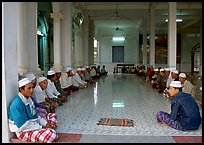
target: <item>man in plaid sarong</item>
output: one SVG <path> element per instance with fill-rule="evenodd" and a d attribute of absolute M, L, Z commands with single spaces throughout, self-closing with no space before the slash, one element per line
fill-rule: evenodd
<path fill-rule="evenodd" d="M 35 107 L 33 100 L 29 97 L 32 95 L 33 91 L 33 84 L 28 78 L 24 78 L 19 81 L 19 92 L 12 102 L 9 108 L 8 114 L 9 124 L 9 128 L 11 132 L 15 132 L 17 138 L 23 141 L 32 142 L 50 143 L 55 141 L 59 137 L 54 129 L 56 126 L 56 121 L 55 123 L 51 123 L 47 120 L 37 115 L 36 106 Z"/>

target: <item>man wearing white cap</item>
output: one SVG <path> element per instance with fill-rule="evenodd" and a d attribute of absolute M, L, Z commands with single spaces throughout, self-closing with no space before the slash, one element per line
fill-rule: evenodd
<path fill-rule="evenodd" d="M 15 132 L 18 139 L 28 142 L 38 142 L 49 143 L 53 142 L 59 137 L 53 128 L 55 128 L 55 126 L 54 126 L 46 120 L 37 115 L 36 109 L 35 105 L 33 101 L 30 97 L 33 93 L 33 83 L 27 78 L 23 78 L 18 82 L 19 86 L 19 92 L 18 94 L 11 103 L 8 113 L 9 123 L 9 128 L 11 132 Z"/>
<path fill-rule="evenodd" d="M 60 94 L 62 96 L 66 96 L 66 101 L 69 94 L 70 96 L 70 93 L 64 91 L 61 86 L 62 77 L 60 76 L 62 76 L 62 72 L 61 69 L 55 69 L 56 75 L 56 80 L 54 82 L 55 86 L 57 90 Z"/>
<path fill-rule="evenodd" d="M 89 84 L 81 79 L 80 75 L 81 73 L 81 68 L 78 68 L 77 71 L 72 78 L 72 83 L 73 85 L 82 89 L 88 87 Z"/>
<path fill-rule="evenodd" d="M 157 121 L 161 123 L 164 123 L 177 130 L 183 130 L 181 131 L 190 130 L 197 130 L 199 127 L 201 123 L 201 118 L 199 109 L 198 105 L 194 99 L 190 94 L 184 93 L 182 91 L 182 85 L 180 81 L 172 81 L 170 84 L 169 91 L 169 95 L 173 97 L 172 101 L 171 102 L 171 113 L 169 114 L 165 112 L 161 111 L 156 114 Z"/>
<path fill-rule="evenodd" d="M 164 71 L 165 70 L 161 68 L 160 71 L 160 73 L 157 78 L 155 82 L 156 83 L 152 85 L 155 85 L 155 87 L 158 91 L 158 93 L 163 93 L 164 89 L 165 91 L 166 86 L 166 82 L 165 79 L 166 81 L 166 76 Z"/>
<path fill-rule="evenodd" d="M 60 94 L 60 92 L 58 92 L 55 86 L 54 82 L 55 82 L 57 78 L 54 70 L 50 70 L 49 72 L 48 70 L 47 77 L 48 81 L 48 85 L 46 89 L 45 90 L 46 93 L 49 98 L 55 102 L 60 106 L 64 105 L 61 103 L 66 101 L 66 97 Z"/>
<path fill-rule="evenodd" d="M 195 87 L 191 82 L 186 79 L 186 74 L 184 73 L 180 73 L 179 76 L 179 81 L 181 82 L 182 86 L 182 90 L 184 93 L 188 93 L 192 95 L 194 98 L 195 96 Z"/>
<path fill-rule="evenodd" d="M 35 88 L 37 79 L 36 80 L 36 76 L 31 72 L 28 72 L 23 75 L 30 80 L 33 84 L 34 89 Z"/>
<path fill-rule="evenodd" d="M 172 81 L 179 81 L 178 75 L 179 71 L 177 70 L 172 70 L 171 73 L 170 73 L 168 78 L 167 79 L 166 84 L 166 88 L 163 93 L 163 96 L 168 97 L 171 101 L 172 97 L 170 96 L 169 95 L 168 90 L 169 86 Z"/>
<path fill-rule="evenodd" d="M 39 77 L 37 80 L 37 84 L 34 90 L 33 95 L 33 96 L 37 103 L 41 104 L 46 107 L 47 108 L 45 108 L 48 113 L 52 113 L 50 112 L 54 113 L 55 112 L 55 108 L 59 107 L 58 106 L 58 104 L 53 101 L 49 98 L 48 97 L 46 93 L 45 94 L 45 90 L 47 87 L 48 83 L 47 78 L 43 77 Z"/>

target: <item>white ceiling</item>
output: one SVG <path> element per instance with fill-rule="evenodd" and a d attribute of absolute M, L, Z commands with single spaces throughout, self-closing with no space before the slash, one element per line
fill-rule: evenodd
<path fill-rule="evenodd" d="M 150 6 L 153 2 L 78 2 L 74 4 L 79 6 L 83 11 L 85 13 L 91 17 L 94 21 L 96 31 L 103 31 L 107 30 L 107 32 L 112 33 L 123 33 L 127 30 L 131 31 L 131 30 L 139 29 L 142 34 L 143 21 L 147 21 L 147 26 L 149 26 L 149 16 Z M 177 30 L 183 33 L 200 33 L 200 26 L 202 18 L 202 2 L 177 2 L 177 18 L 183 18 L 183 23 L 177 23 Z M 168 17 L 168 8 L 169 2 L 156 2 L 152 4 L 156 5 L 155 6 L 155 22 L 156 34 L 162 33 L 166 33 L 168 25 L 165 21 Z M 120 31 L 116 31 L 116 27 L 118 27 Z"/>

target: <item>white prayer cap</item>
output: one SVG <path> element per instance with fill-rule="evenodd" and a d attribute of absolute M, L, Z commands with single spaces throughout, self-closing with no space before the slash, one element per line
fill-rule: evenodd
<path fill-rule="evenodd" d="M 61 68 L 55 68 L 55 71 L 56 73 L 61 72 Z"/>
<path fill-rule="evenodd" d="M 177 71 L 179 70 L 173 70 L 172 72 L 176 74 L 180 73 Z"/>
<path fill-rule="evenodd" d="M 180 72 L 179 77 L 186 78 L 186 74 L 185 73 L 181 73 Z"/>
<path fill-rule="evenodd" d="M 89 68 L 89 66 L 85 66 L 85 68 Z"/>
<path fill-rule="evenodd" d="M 179 81 L 172 81 L 170 84 L 170 86 L 178 88 L 181 88 L 182 86 L 181 82 Z"/>
<path fill-rule="evenodd" d="M 158 69 L 154 69 L 154 71 L 160 71 Z"/>
<path fill-rule="evenodd" d="M 37 77 L 31 72 L 27 73 L 24 75 L 24 76 L 30 80 L 31 81 L 32 81 Z"/>
<path fill-rule="evenodd" d="M 162 71 L 164 71 L 164 69 L 160 69 L 160 73 Z"/>
<path fill-rule="evenodd" d="M 27 78 L 24 78 L 22 79 L 18 82 L 19 86 L 20 89 L 21 87 L 26 85 L 27 84 L 32 82 Z"/>
<path fill-rule="evenodd" d="M 83 71 L 87 69 L 85 68 L 84 66 L 81 70 Z"/>
<path fill-rule="evenodd" d="M 163 69 L 166 71 L 170 71 L 170 69 L 168 68 Z"/>
<path fill-rule="evenodd" d="M 54 75 L 55 73 L 55 71 L 51 70 L 49 71 L 48 71 L 47 75 Z"/>
<path fill-rule="evenodd" d="M 77 68 L 77 71 L 81 71 L 82 69 L 81 68 Z"/>
<path fill-rule="evenodd" d="M 37 82 L 38 84 L 43 81 L 48 79 L 45 77 L 39 77 L 37 80 Z"/>
<path fill-rule="evenodd" d="M 65 71 L 67 72 L 73 69 L 71 68 L 73 67 L 69 66 L 67 67 L 66 67 Z"/>

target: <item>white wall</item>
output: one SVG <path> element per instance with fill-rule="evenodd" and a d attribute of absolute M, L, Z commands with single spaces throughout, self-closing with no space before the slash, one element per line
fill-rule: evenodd
<path fill-rule="evenodd" d="M 128 34 L 131 36 L 127 37 L 126 36 L 126 40 L 122 42 L 114 42 L 111 37 L 104 36 L 104 33 L 100 33 L 101 32 L 108 31 L 110 30 L 105 29 L 107 30 L 101 30 L 98 32 L 98 36 L 97 39 L 99 42 L 99 64 L 101 65 L 105 64 L 106 66 L 107 71 L 112 72 L 113 72 L 113 68 L 115 67 L 117 63 L 113 63 L 112 60 L 112 46 L 124 46 L 124 63 L 132 63 L 136 65 L 139 64 L 139 32 L 135 30 L 136 31 L 131 31 L 133 32 Z"/>
<path fill-rule="evenodd" d="M 17 96 L 18 90 L 18 73 L 17 44 L 17 18 L 18 20 L 17 13 L 17 3 L 15 2 L 3 2 L 2 11 L 2 62 L 2 142 L 4 143 L 8 143 L 10 138 L 14 135 L 14 134 L 9 131 L 8 124 L 8 120 L 7 111 L 11 102 L 13 99 L 16 94 Z"/>
<path fill-rule="evenodd" d="M 191 72 L 191 51 L 194 46 L 200 42 L 200 37 L 186 37 L 186 35 L 182 35 L 181 42 L 181 59 L 180 68 L 180 72 Z"/>

